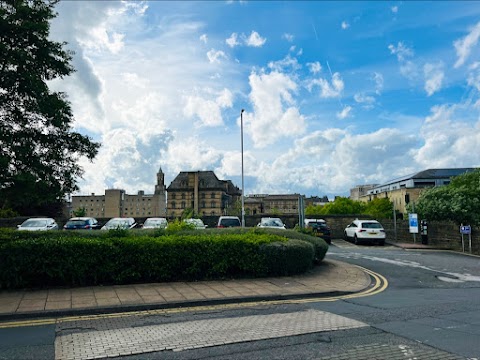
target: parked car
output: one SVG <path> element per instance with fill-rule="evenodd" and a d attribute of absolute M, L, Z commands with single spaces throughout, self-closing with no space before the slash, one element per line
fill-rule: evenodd
<path fill-rule="evenodd" d="M 23 231 L 39 231 L 54 230 L 58 230 L 58 225 L 56 222 L 53 218 L 30 218 L 26 220 L 22 223 L 23 224 L 17 226 L 17 229 Z"/>
<path fill-rule="evenodd" d="M 220 216 L 220 217 L 217 224 L 217 228 L 237 227 L 241 227 L 241 222 L 239 218 L 240 217 L 232 216 Z"/>
<path fill-rule="evenodd" d="M 208 226 L 206 225 L 205 225 L 201 219 L 193 218 L 189 218 L 191 219 L 184 219 L 184 221 L 185 223 L 193 225 L 195 228 L 196 229 L 204 229 Z"/>
<path fill-rule="evenodd" d="M 135 227 L 136 223 L 134 218 L 112 218 L 100 229 L 102 230 L 123 229 L 131 229 Z"/>
<path fill-rule="evenodd" d="M 142 229 L 148 229 L 163 228 L 163 229 L 167 228 L 168 224 L 167 219 L 165 218 L 147 218 L 143 224 Z"/>
<path fill-rule="evenodd" d="M 364 243 L 376 243 L 382 246 L 385 244 L 386 235 L 385 231 L 383 227 L 378 221 L 374 220 L 360 220 L 356 219 L 350 224 L 346 227 L 344 232 L 344 236 L 346 240 L 352 240 L 355 244 Z"/>
<path fill-rule="evenodd" d="M 100 229 L 100 226 L 95 218 L 89 217 L 75 217 L 70 219 L 69 219 L 62 229 L 67 230 L 95 230 Z"/>
<path fill-rule="evenodd" d="M 304 220 L 305 228 L 310 229 L 311 229 L 314 235 L 322 238 L 329 244 L 331 244 L 331 230 L 324 219 L 306 219 Z"/>
<path fill-rule="evenodd" d="M 261 218 L 261 220 L 257 227 L 264 228 L 271 228 L 282 229 L 286 229 L 286 227 L 280 218 L 276 218 L 264 217 L 266 218 Z"/>

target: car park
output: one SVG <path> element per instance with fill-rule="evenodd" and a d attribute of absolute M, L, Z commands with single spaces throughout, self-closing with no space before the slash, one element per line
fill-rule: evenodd
<path fill-rule="evenodd" d="M 324 219 L 305 219 L 304 222 L 305 228 L 311 230 L 315 236 L 321 237 L 323 239 L 329 244 L 331 244 L 331 230 Z"/>
<path fill-rule="evenodd" d="M 262 228 L 271 228 L 282 229 L 286 229 L 285 225 L 280 218 L 263 217 L 265 218 L 261 218 L 261 220 L 257 227 Z"/>
<path fill-rule="evenodd" d="M 163 229 L 167 228 L 168 224 L 168 222 L 166 218 L 147 218 L 143 224 L 142 227 L 142 229 L 152 229 L 163 228 Z"/>
<path fill-rule="evenodd" d="M 191 225 L 197 229 L 204 229 L 208 226 L 206 225 L 205 225 L 201 219 L 193 218 L 189 218 L 191 219 L 184 219 L 184 222 Z"/>
<path fill-rule="evenodd" d="M 237 227 L 241 227 L 241 223 L 239 217 L 233 216 L 220 216 L 220 217 L 217 224 L 217 228 Z"/>
<path fill-rule="evenodd" d="M 362 220 L 356 219 L 350 224 L 345 228 L 344 233 L 345 240 L 352 240 L 355 244 L 366 243 L 374 243 L 378 244 L 382 246 L 385 244 L 386 235 L 385 231 L 383 227 L 378 221 L 374 220 Z"/>
<path fill-rule="evenodd" d="M 22 223 L 23 224 L 17 226 L 17 230 L 24 231 L 39 231 L 54 230 L 58 230 L 58 225 L 54 219 L 52 218 L 30 218 L 26 220 Z"/>
<path fill-rule="evenodd" d="M 64 226 L 63 229 L 66 230 L 95 230 L 100 229 L 100 226 L 95 218 L 89 217 L 73 217 L 75 218 L 70 218 Z"/>
<path fill-rule="evenodd" d="M 101 230 L 105 230 L 124 229 L 131 229 L 135 227 L 136 223 L 134 218 L 111 218 L 101 229 Z"/>

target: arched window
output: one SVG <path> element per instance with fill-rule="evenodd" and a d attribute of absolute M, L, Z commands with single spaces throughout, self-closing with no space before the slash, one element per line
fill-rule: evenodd
<path fill-rule="evenodd" d="M 211 198 L 214 199 L 215 198 L 215 194 L 213 191 L 211 194 Z"/>
<path fill-rule="evenodd" d="M 176 207 L 176 202 L 172 202 L 172 209 L 175 209 Z"/>
<path fill-rule="evenodd" d="M 206 203 L 207 202 L 203 201 L 201 203 L 201 208 L 205 208 L 206 207 Z"/>
<path fill-rule="evenodd" d="M 184 209 L 185 209 L 186 205 L 185 201 L 182 201 L 181 204 L 181 208 Z"/>
<path fill-rule="evenodd" d="M 211 208 L 215 208 L 216 206 L 216 205 L 215 201 L 212 201 L 211 204 Z"/>
<path fill-rule="evenodd" d="M 186 197 L 185 193 L 182 193 L 181 196 L 182 199 L 185 199 Z"/>

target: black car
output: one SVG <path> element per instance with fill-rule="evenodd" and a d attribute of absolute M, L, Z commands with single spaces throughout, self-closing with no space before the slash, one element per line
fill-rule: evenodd
<path fill-rule="evenodd" d="M 96 230 L 100 228 L 98 222 L 95 218 L 87 217 L 75 217 L 75 218 L 68 219 L 70 220 L 63 226 L 64 230 Z"/>
<path fill-rule="evenodd" d="M 312 223 L 310 226 L 315 236 L 321 237 L 322 238 L 329 244 L 331 244 L 331 229 L 324 223 Z"/>

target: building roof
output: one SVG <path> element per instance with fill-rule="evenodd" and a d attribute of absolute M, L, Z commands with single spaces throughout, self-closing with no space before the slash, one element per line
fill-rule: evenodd
<path fill-rule="evenodd" d="M 429 169 L 407 175 L 397 178 L 388 181 L 382 184 L 376 187 L 381 187 L 387 185 L 411 179 L 446 179 L 476 170 L 476 168 L 446 168 L 442 169 Z"/>
<path fill-rule="evenodd" d="M 228 193 L 241 193 L 238 187 L 237 187 L 229 180 L 219 180 L 213 171 L 194 171 L 190 172 L 182 171 L 176 177 L 167 188 L 167 191 L 188 189 L 189 174 L 199 173 L 198 174 L 199 187 L 203 189 L 220 189 L 225 191 Z"/>

